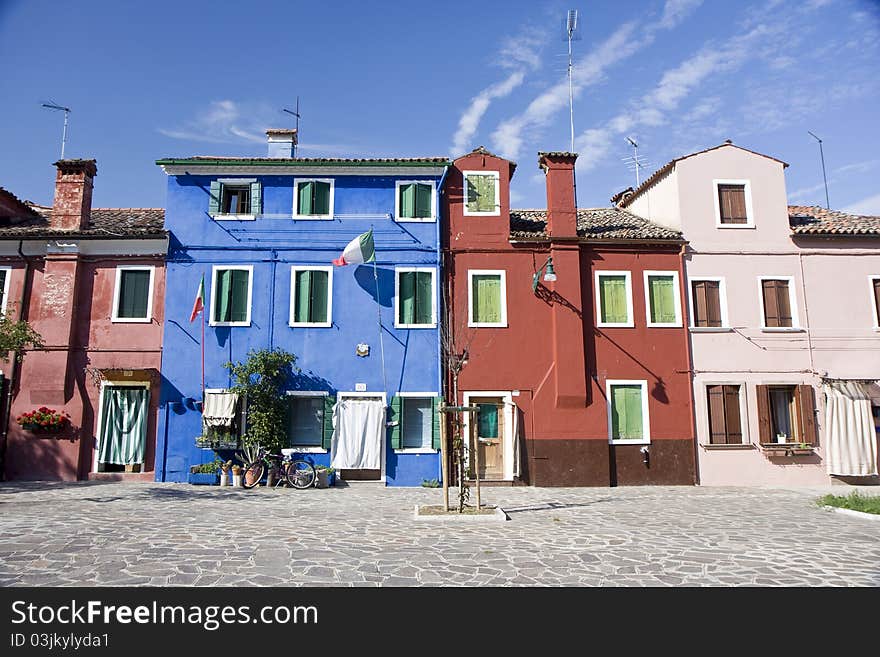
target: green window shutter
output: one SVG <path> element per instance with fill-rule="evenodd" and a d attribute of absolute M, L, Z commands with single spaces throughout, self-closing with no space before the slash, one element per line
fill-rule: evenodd
<path fill-rule="evenodd" d="M 297 271 L 295 275 L 295 280 L 294 301 L 295 305 L 294 310 L 294 322 L 309 322 L 311 295 L 311 277 L 312 271 L 305 271 Z"/>
<path fill-rule="evenodd" d="M 478 191 L 476 185 L 477 176 L 466 176 L 465 183 L 466 188 L 467 210 L 470 212 L 478 212 Z"/>
<path fill-rule="evenodd" d="M 669 276 L 649 276 L 649 292 L 651 319 L 652 323 L 674 323 L 676 320 L 675 313 L 673 277 Z"/>
<path fill-rule="evenodd" d="M 416 297 L 415 308 L 415 324 L 430 324 L 433 322 L 432 311 L 432 272 L 417 272 L 415 276 Z"/>
<path fill-rule="evenodd" d="M 415 284 L 416 272 L 399 272 L 399 291 L 400 297 L 398 301 L 398 323 L 406 325 L 415 323 L 415 304 L 416 286 Z"/>
<path fill-rule="evenodd" d="M 313 214 L 313 208 L 312 199 L 314 182 L 305 182 L 303 183 L 299 183 L 298 196 L 298 215 L 308 215 Z"/>
<path fill-rule="evenodd" d="M 215 281 L 215 286 L 213 291 L 214 321 L 221 322 L 225 322 L 229 321 L 229 309 L 231 278 L 231 270 L 217 270 Z"/>
<path fill-rule="evenodd" d="M 397 421 L 390 428 L 391 449 L 401 449 L 401 442 L 403 418 L 402 409 L 402 398 L 398 396 L 394 396 L 391 400 L 391 422 Z"/>
<path fill-rule="evenodd" d="M 318 215 L 327 215 L 330 211 L 330 183 L 324 182 L 313 182 L 313 187 L 314 191 L 312 213 Z"/>
<path fill-rule="evenodd" d="M 333 409 L 336 402 L 336 398 L 328 395 L 324 397 L 323 416 L 323 432 L 322 447 L 327 450 L 331 449 L 332 438 L 334 433 L 333 420 Z"/>
<path fill-rule="evenodd" d="M 260 215 L 262 210 L 261 186 L 260 182 L 254 182 L 250 184 L 250 214 L 255 215 Z"/>
<path fill-rule="evenodd" d="M 481 182 L 478 188 L 480 192 L 478 207 L 480 212 L 493 212 L 496 210 L 495 203 L 495 179 L 493 175 L 481 176 Z"/>
<path fill-rule="evenodd" d="M 209 201 L 209 214 L 213 216 L 220 213 L 220 206 L 222 191 L 222 184 L 218 181 L 215 180 L 210 182 Z"/>
<path fill-rule="evenodd" d="M 248 309 L 248 286 L 249 272 L 246 270 L 231 270 L 231 280 L 230 319 L 227 321 L 238 322 L 243 322 L 247 321 Z"/>
<path fill-rule="evenodd" d="M 600 276 L 600 296 L 601 314 L 600 321 L 604 323 L 628 323 L 628 314 L 626 298 L 626 280 L 624 276 Z"/>
<path fill-rule="evenodd" d="M 473 275 L 472 280 L 472 288 L 473 318 L 476 323 L 501 323 L 501 286 L 500 275 Z"/>
<path fill-rule="evenodd" d="M 430 218 L 432 215 L 432 186 L 425 184 L 414 184 L 416 192 L 414 216 L 420 218 Z"/>
<path fill-rule="evenodd" d="M 636 440 L 643 438 L 642 413 L 642 390 L 640 385 L 620 385 L 612 387 L 612 439 L 619 440 Z"/>
<path fill-rule="evenodd" d="M 119 318 L 146 318 L 149 298 L 149 292 L 150 270 L 122 270 L 120 277 L 119 303 L 116 311 Z"/>
<path fill-rule="evenodd" d="M 479 411 L 478 436 L 482 438 L 498 438 L 498 405 L 491 403 L 488 404 L 478 404 Z"/>
<path fill-rule="evenodd" d="M 440 411 L 440 406 L 442 402 L 442 397 L 434 397 L 433 402 L 432 431 L 432 445 L 433 449 L 441 449 L 441 435 L 440 424 L 442 420 L 442 414 Z"/>
<path fill-rule="evenodd" d="M 309 321 L 315 323 L 322 323 L 327 321 L 328 297 L 328 272 L 321 270 L 316 270 L 311 272 L 311 286 L 309 306 Z"/>
<path fill-rule="evenodd" d="M 416 201 L 417 185 L 413 183 L 400 185 L 400 197 L 399 201 L 401 218 L 412 218 L 416 217 Z"/>

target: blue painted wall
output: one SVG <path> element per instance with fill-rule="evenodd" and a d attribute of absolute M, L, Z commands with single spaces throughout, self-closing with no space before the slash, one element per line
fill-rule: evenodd
<path fill-rule="evenodd" d="M 156 478 L 160 481 L 186 481 L 190 465 L 211 461 L 215 453 L 195 446 L 195 437 L 201 434 L 201 415 L 190 400 L 201 400 L 201 317 L 191 324 L 189 319 L 200 278 L 205 276 L 206 312 L 210 313 L 212 266 L 246 264 L 254 266 L 250 327 L 205 327 L 205 387 L 225 388 L 232 384 L 223 363 L 244 360 L 250 348 L 279 347 L 295 353 L 300 370 L 294 389 L 354 392 L 356 383 L 365 383 L 369 392 L 386 392 L 388 402 L 398 392 L 441 392 L 439 329 L 395 329 L 394 324 L 395 266 L 435 267 L 438 315 L 440 310 L 439 223 L 395 223 L 395 180 L 434 180 L 439 187 L 443 176 L 327 175 L 316 169 L 294 175 L 257 176 L 235 173 L 230 169 L 214 175 L 169 175 L 165 224 L 170 233 L 167 275 L 162 370 L 163 379 L 158 436 Z M 378 292 L 372 264 L 333 268 L 332 328 L 290 328 L 291 265 L 330 265 L 350 240 L 373 227 L 377 260 Z M 253 221 L 216 221 L 208 215 L 209 184 L 214 178 L 257 178 L 262 184 L 263 214 Z M 292 220 L 294 177 L 335 178 L 334 220 Z M 419 486 L 424 479 L 440 479 L 439 454 L 395 454 L 386 435 L 386 484 Z M 377 297 L 383 325 L 384 377 L 378 324 Z M 370 344 L 370 355 L 364 359 L 354 354 L 357 343 Z M 307 455 L 316 463 L 329 464 L 329 453 Z M 440 217 L 439 193 L 435 216 Z"/>

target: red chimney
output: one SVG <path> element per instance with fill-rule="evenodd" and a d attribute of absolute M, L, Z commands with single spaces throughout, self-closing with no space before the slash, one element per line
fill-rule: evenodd
<path fill-rule="evenodd" d="M 577 237 L 577 220 L 574 167 L 578 154 L 566 152 L 539 152 L 539 166 L 544 170 L 546 177 L 548 229 L 548 234 L 551 238 L 562 237 Z"/>
<path fill-rule="evenodd" d="M 92 200 L 93 180 L 97 172 L 96 160 L 66 159 L 53 163 L 57 168 L 54 203 L 50 223 L 52 229 L 73 231 L 85 229 L 89 224 Z"/>

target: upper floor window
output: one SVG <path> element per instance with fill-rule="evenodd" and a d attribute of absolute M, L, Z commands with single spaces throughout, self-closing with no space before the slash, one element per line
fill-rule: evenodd
<path fill-rule="evenodd" d="M 436 326 L 435 297 L 434 287 L 435 281 L 435 270 L 426 268 L 400 268 L 396 269 L 395 325 L 399 328 L 432 328 Z"/>
<path fill-rule="evenodd" d="M 507 327 L 506 299 L 506 276 L 504 271 L 492 270 L 468 270 L 469 296 L 469 327 Z"/>
<path fill-rule="evenodd" d="M 743 444 L 741 393 L 741 385 L 736 384 L 732 385 L 707 385 L 706 387 L 709 427 L 709 444 Z"/>
<path fill-rule="evenodd" d="M 761 286 L 762 316 L 762 329 L 789 329 L 798 327 L 796 309 L 796 302 L 794 294 L 792 277 L 763 277 L 759 279 Z"/>
<path fill-rule="evenodd" d="M 332 219 L 334 202 L 334 179 L 295 179 L 294 184 L 294 218 L 311 218 Z"/>
<path fill-rule="evenodd" d="M 151 266 L 119 266 L 116 270 L 116 274 L 112 318 L 112 322 L 151 322 L 153 286 L 155 267 Z"/>
<path fill-rule="evenodd" d="M 0 317 L 5 316 L 11 275 L 11 268 L 7 267 L 2 267 L 0 270 Z"/>
<path fill-rule="evenodd" d="M 332 267 L 316 266 L 293 266 L 291 272 L 291 303 L 290 326 L 317 327 L 330 327 L 332 323 Z"/>
<path fill-rule="evenodd" d="M 252 266 L 229 266 L 219 265 L 213 267 L 211 326 L 249 326 L 251 313 L 252 277 Z"/>
<path fill-rule="evenodd" d="M 629 271 L 602 271 L 596 273 L 597 327 L 634 327 L 631 282 L 631 275 Z"/>
<path fill-rule="evenodd" d="M 676 327 L 681 326 L 681 307 L 677 272 L 671 271 L 644 271 L 647 318 L 647 326 L 652 327 Z"/>
<path fill-rule="evenodd" d="M 500 215 L 500 204 L 499 173 L 495 171 L 463 171 L 465 200 L 464 215 Z"/>
<path fill-rule="evenodd" d="M 754 223 L 751 205 L 751 195 L 749 182 L 744 180 L 716 180 L 712 182 L 715 187 L 715 198 L 716 224 L 720 227 L 754 227 Z"/>
<path fill-rule="evenodd" d="M 723 278 L 693 278 L 691 282 L 690 296 L 691 300 L 691 327 L 696 328 L 719 328 L 728 326 L 725 298 L 725 283 Z"/>
<path fill-rule="evenodd" d="M 216 219 L 229 219 L 242 220 L 253 219 L 261 213 L 261 184 L 255 179 L 220 179 L 211 181 L 209 205 L 209 214 Z"/>
<path fill-rule="evenodd" d="M 427 222 L 435 221 L 434 183 L 430 181 L 397 181 L 396 186 L 396 207 L 395 216 L 398 221 Z"/>

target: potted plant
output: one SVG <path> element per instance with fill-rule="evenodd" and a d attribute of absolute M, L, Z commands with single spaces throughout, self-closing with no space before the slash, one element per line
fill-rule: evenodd
<path fill-rule="evenodd" d="M 231 466 L 232 474 L 232 486 L 241 488 L 242 486 L 241 466 L 236 464 Z"/>
<path fill-rule="evenodd" d="M 35 410 L 24 413 L 15 419 L 16 421 L 24 430 L 39 434 L 58 434 L 66 427 L 69 420 L 69 416 L 66 412 L 62 413 L 48 407 L 42 406 Z"/>
<path fill-rule="evenodd" d="M 220 465 L 221 463 L 219 459 L 215 459 L 214 461 L 207 463 L 191 466 L 189 477 L 189 483 L 196 485 L 216 485 L 218 482 Z"/>
<path fill-rule="evenodd" d="M 228 460 L 225 462 L 220 464 L 220 487 L 229 486 L 229 471 L 232 464 L 232 460 Z"/>
<path fill-rule="evenodd" d="M 327 488 L 335 485 L 335 469 L 329 466 L 315 465 L 316 475 L 316 479 L 315 486 L 318 488 Z"/>

